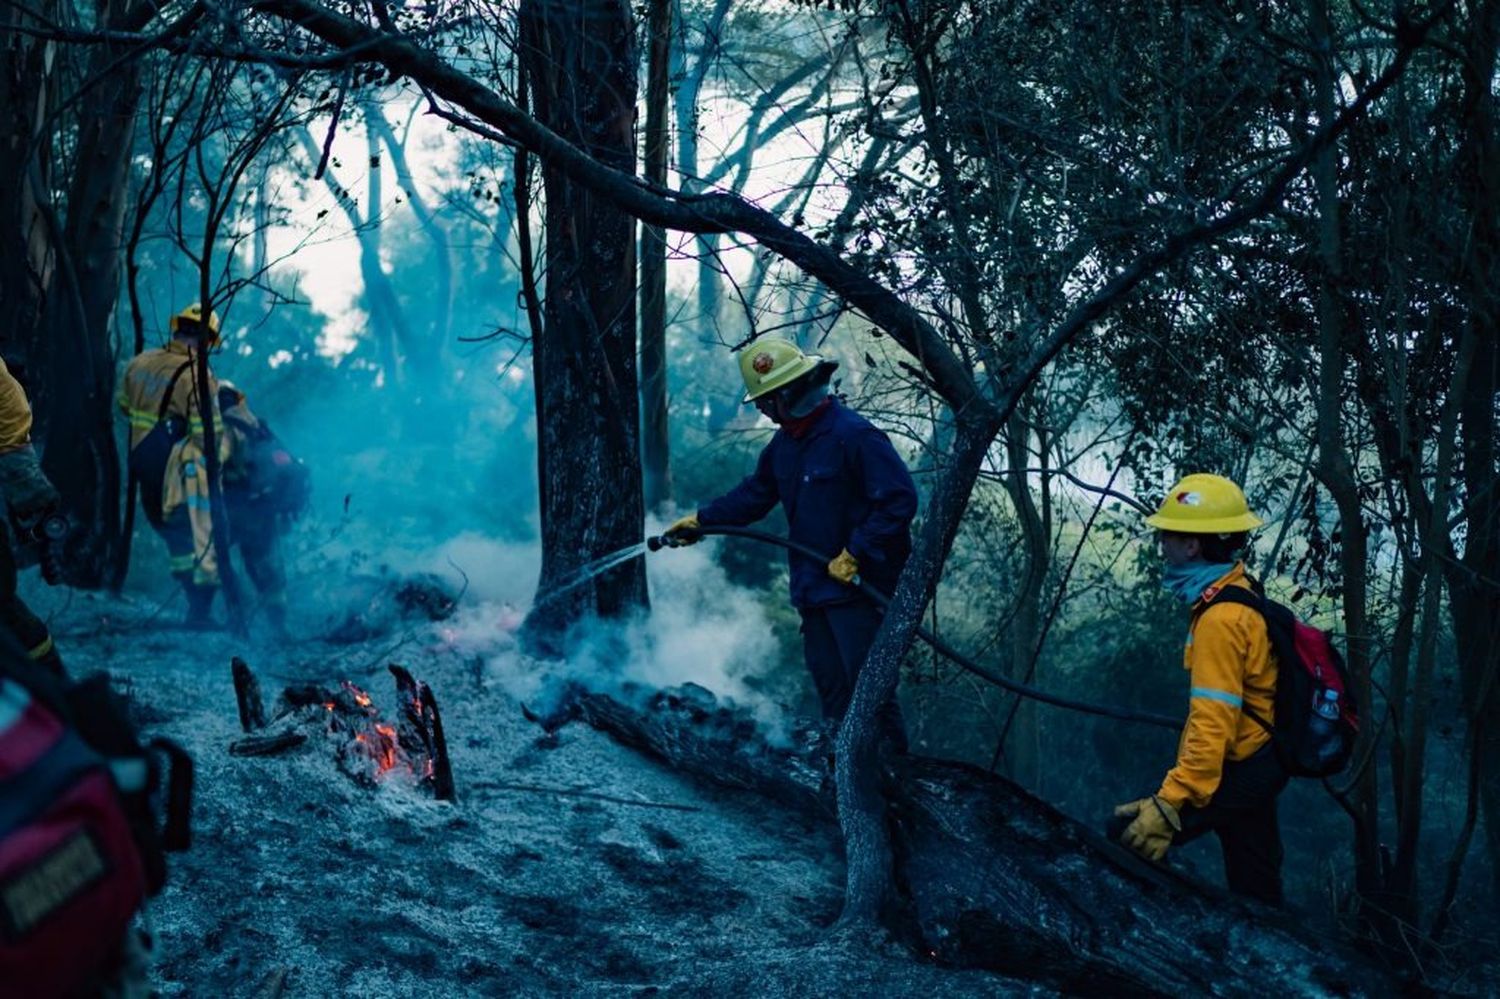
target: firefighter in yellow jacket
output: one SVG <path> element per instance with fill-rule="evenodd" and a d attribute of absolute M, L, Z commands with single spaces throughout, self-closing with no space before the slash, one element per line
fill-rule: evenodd
<path fill-rule="evenodd" d="M 13 530 L 31 530 L 57 512 L 59 505 L 59 495 L 42 471 L 30 439 L 32 415 L 28 399 L 21 385 L 0 360 L 0 490 L 7 506 Z M 13 537 L 0 529 L 0 622 L 17 640 L 28 658 L 59 674 L 63 672 L 62 663 L 46 625 L 18 597 L 18 567 Z"/>
<path fill-rule="evenodd" d="M 129 463 L 139 483 L 143 512 L 167 545 L 172 573 L 188 597 L 185 623 L 190 627 L 212 627 L 211 608 L 220 577 L 213 543 L 209 480 L 205 454 L 203 412 L 212 414 L 220 463 L 229 460 L 232 437 L 224 432 L 218 408 L 218 383 L 210 372 L 208 398 L 200 401 L 195 367 L 201 351 L 211 351 L 219 342 L 220 320 L 213 310 L 206 317 L 196 302 L 171 318 L 171 340 L 161 348 L 144 351 L 127 365 L 117 402 L 129 419 L 131 429 Z"/>
<path fill-rule="evenodd" d="M 1216 475 L 1193 474 L 1177 483 L 1147 523 L 1156 528 L 1164 564 L 1163 585 L 1191 608 L 1182 667 L 1189 673 L 1189 711 L 1174 764 L 1154 795 L 1118 806 L 1114 812 L 1125 844 L 1149 859 L 1160 860 L 1172 843 L 1183 843 L 1213 830 L 1220 839 L 1229 889 L 1277 905 L 1282 901 L 1281 866 L 1283 856 L 1276 801 L 1289 778 L 1276 757 L 1267 729 L 1250 717 L 1251 712 L 1272 725 L 1277 668 L 1264 618 L 1252 608 L 1236 603 L 1209 601 L 1225 586 L 1251 587 L 1243 563 L 1235 558 L 1247 543 L 1249 531 L 1263 523 L 1249 509 L 1243 493 L 1233 481 Z"/>

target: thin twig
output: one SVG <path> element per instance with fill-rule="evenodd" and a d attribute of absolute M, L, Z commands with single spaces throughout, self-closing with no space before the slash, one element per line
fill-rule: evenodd
<path fill-rule="evenodd" d="M 579 797 L 633 806 L 689 812 L 698 812 L 703 810 L 695 806 L 628 799 L 596 792 L 516 783 L 489 781 L 482 781 L 470 785 L 475 789 L 511 791 L 546 794 L 564 797 Z"/>
<path fill-rule="evenodd" d="M 341 116 L 347 90 L 347 78 L 345 83 L 341 84 L 322 149 L 321 154 L 314 176 L 314 180 L 320 180 L 324 177 L 330 156 L 332 145 Z"/>

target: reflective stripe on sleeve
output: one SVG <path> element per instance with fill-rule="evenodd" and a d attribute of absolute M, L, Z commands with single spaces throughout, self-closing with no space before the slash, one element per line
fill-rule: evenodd
<path fill-rule="evenodd" d="M 1201 697 L 1222 702 L 1237 708 L 1242 707 L 1243 703 L 1242 697 L 1229 692 L 1211 688 L 1199 687 L 1192 687 L 1190 697 Z"/>

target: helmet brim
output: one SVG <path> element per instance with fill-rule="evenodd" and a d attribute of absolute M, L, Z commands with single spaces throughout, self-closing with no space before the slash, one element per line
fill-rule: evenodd
<path fill-rule="evenodd" d="M 833 368 L 837 368 L 838 362 L 828 360 L 816 355 L 805 355 L 794 364 L 789 366 L 783 376 L 762 386 L 753 392 L 747 392 L 742 400 L 742 404 L 749 404 L 760 398 L 791 386 L 801 379 L 827 366 L 830 374 Z"/>
<path fill-rule="evenodd" d="M 1184 520 L 1158 513 L 1146 518 L 1145 523 L 1156 529 L 1185 534 L 1223 534 L 1247 531 L 1263 526 L 1264 521 L 1252 514 L 1247 513 L 1231 517 L 1203 520 Z"/>

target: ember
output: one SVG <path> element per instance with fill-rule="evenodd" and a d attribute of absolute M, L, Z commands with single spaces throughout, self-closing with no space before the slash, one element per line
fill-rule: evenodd
<path fill-rule="evenodd" d="M 335 690 L 313 685 L 288 687 L 282 692 L 273 722 L 285 719 L 294 723 L 314 724 L 335 741 L 335 757 L 342 769 L 357 782 L 371 787 L 393 775 L 409 778 L 441 800 L 454 800 L 454 789 L 440 717 L 430 688 L 399 665 L 391 665 L 402 710 L 396 724 L 383 720 L 371 696 L 353 682 L 343 679 Z M 259 706 L 259 688 L 247 664 L 236 657 L 233 666 L 242 722 L 265 717 Z M 258 740 L 240 755 L 252 750 L 268 753 L 262 746 L 293 746 L 300 743 L 278 737 Z M 245 724 L 246 732 L 265 724 Z"/>

